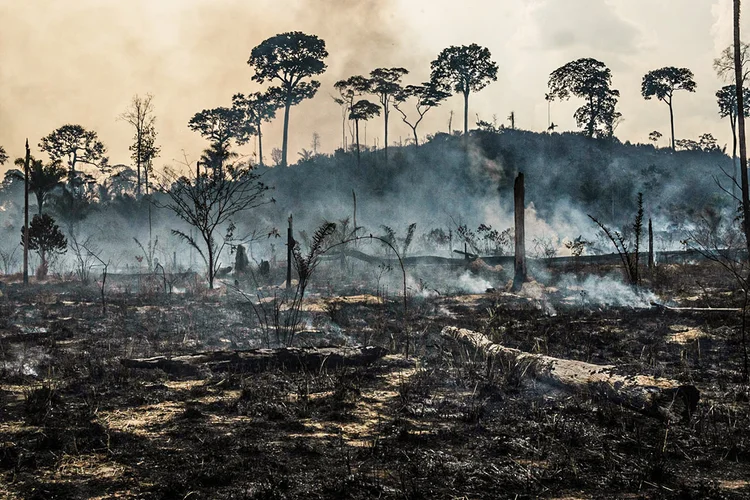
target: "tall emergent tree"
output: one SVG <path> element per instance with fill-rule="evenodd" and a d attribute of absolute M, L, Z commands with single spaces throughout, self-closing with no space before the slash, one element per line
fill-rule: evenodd
<path fill-rule="evenodd" d="M 167 201 L 159 205 L 172 211 L 185 222 L 196 229 L 200 236 L 195 237 L 178 230 L 172 230 L 173 234 L 183 239 L 197 251 L 206 264 L 209 287 L 213 289 L 214 279 L 219 266 L 221 253 L 230 239 L 233 227 L 232 218 L 240 213 L 273 201 L 265 198 L 268 187 L 260 181 L 260 177 L 249 165 L 227 165 L 222 176 L 210 176 L 204 173 L 193 179 L 179 175 L 168 169 L 159 189 L 167 195 Z M 227 231 L 223 238 L 217 233 L 223 229 Z"/>
<path fill-rule="evenodd" d="M 417 128 L 425 115 L 431 108 L 439 106 L 441 102 L 450 96 L 450 94 L 441 90 L 432 82 L 428 82 L 421 85 L 409 85 L 405 87 L 396 96 L 393 104 L 395 109 L 401 114 L 403 122 L 412 129 L 415 146 L 419 147 L 419 141 L 417 132 Z M 418 118 L 410 119 L 404 110 L 405 103 L 412 98 L 415 108 Z"/>
<path fill-rule="evenodd" d="M 245 119 L 254 127 L 254 133 L 258 139 L 258 164 L 263 167 L 262 128 L 262 123 L 272 120 L 275 116 L 276 112 L 283 104 L 279 104 L 278 96 L 273 92 L 267 92 L 263 93 L 257 92 L 246 96 L 240 93 L 233 96 L 232 101 L 233 108 L 244 115 Z M 249 136 L 238 138 L 238 143 L 243 144 L 248 140 Z"/>
<path fill-rule="evenodd" d="M 675 149 L 674 115 L 673 112 L 673 96 L 675 91 L 682 90 L 695 93 L 696 85 L 692 71 L 687 68 L 665 67 L 648 72 L 643 78 L 641 91 L 643 96 L 646 100 L 650 100 L 654 96 L 668 105 L 670 114 L 670 120 L 672 143 L 672 149 Z"/>
<path fill-rule="evenodd" d="M 154 114 L 153 97 L 150 93 L 143 97 L 137 95 L 133 97 L 129 108 L 118 117 L 130 124 L 134 130 L 133 144 L 129 148 L 136 166 L 136 195 L 141 196 L 142 177 L 147 178 L 147 171 L 152 160 L 158 156 L 160 148 L 155 145 L 156 131 L 155 126 L 156 118 Z"/>
<path fill-rule="evenodd" d="M 370 73 L 370 78 L 371 92 L 377 96 L 383 110 L 384 120 L 384 151 L 386 164 L 388 160 L 388 131 L 390 107 L 391 103 L 402 90 L 401 80 L 404 75 L 408 74 L 408 70 L 398 67 L 396 68 L 377 68 Z"/>
<path fill-rule="evenodd" d="M 104 156 L 106 152 L 104 144 L 99 140 L 96 132 L 88 130 L 79 125 L 66 124 L 44 137 L 39 144 L 39 148 L 47 153 L 53 163 L 66 161 L 68 170 L 68 186 L 76 186 L 80 183 L 76 169 L 77 164 L 86 164 L 94 166 L 103 172 L 108 170 L 108 158 Z"/>
<path fill-rule="evenodd" d="M 42 160 L 38 160 L 31 156 L 29 157 L 29 168 L 28 187 L 30 192 L 34 193 L 37 201 L 38 214 L 42 215 L 44 206 L 55 189 L 62 187 L 66 172 L 59 162 L 43 164 Z M 17 158 L 13 163 L 22 170 L 15 169 L 7 174 L 19 181 L 24 182 L 24 176 L 25 158 Z"/>
<path fill-rule="evenodd" d="M 53 218 L 46 214 L 37 214 L 33 218 L 29 227 L 28 244 L 30 250 L 34 250 L 38 252 L 41 262 L 37 272 L 37 278 L 42 279 L 47 275 L 48 269 L 48 258 L 53 254 L 60 254 L 64 253 L 67 247 L 67 240 Z M 21 245 L 25 240 L 25 232 L 23 227 L 21 230 Z"/>
<path fill-rule="evenodd" d="M 748 182 L 747 159 L 745 128 L 745 113 L 737 113 L 738 119 L 738 124 L 742 197 L 743 228 L 748 254 L 750 260 L 750 186 Z M 734 0 L 733 5 L 734 65 L 737 109 L 745 110 L 745 102 L 743 88 L 744 74 L 743 63 L 743 54 L 740 31 L 740 0 Z M 745 378 L 747 378 L 747 365 L 748 361 L 747 352 L 745 350 Z M 743 345 L 745 344 L 744 331 L 743 327 Z"/>
<path fill-rule="evenodd" d="M 380 106 L 365 99 L 361 99 L 352 105 L 350 112 L 349 118 L 354 121 L 355 125 L 356 148 L 357 154 L 357 159 L 358 167 L 360 164 L 360 152 L 359 125 L 360 121 L 366 121 L 375 116 L 380 115 Z"/>
<path fill-rule="evenodd" d="M 210 141 L 210 147 L 204 151 L 202 161 L 205 167 L 212 170 L 214 177 L 223 175 L 225 164 L 233 155 L 230 149 L 232 141 L 241 141 L 254 132 L 254 125 L 246 120 L 244 115 L 239 109 L 233 108 L 220 107 L 201 111 L 195 114 L 188 123 L 188 127 Z"/>
<path fill-rule="evenodd" d="M 468 108 L 469 96 L 471 92 L 478 92 L 497 79 L 498 65 L 492 60 L 489 50 L 476 44 L 465 46 L 452 46 L 442 50 L 438 56 L 431 64 L 431 81 L 439 86 L 441 90 L 451 90 L 455 93 L 462 93 L 464 97 L 464 135 L 468 134 Z"/>
<path fill-rule="evenodd" d="M 323 73 L 327 67 L 324 60 L 328 55 L 324 41 L 316 36 L 296 31 L 279 34 L 264 41 L 252 50 L 248 63 L 256 71 L 252 79 L 260 83 L 277 80 L 280 85 L 267 89 L 280 97 L 285 109 L 282 150 L 282 165 L 287 167 L 288 145 L 288 129 L 290 108 L 305 99 L 312 98 L 316 93 L 320 85 L 319 80 L 304 80 Z"/>
<path fill-rule="evenodd" d="M 355 119 L 364 109 L 364 105 L 360 105 L 360 113 L 352 113 L 357 98 L 371 91 L 371 81 L 366 77 L 359 75 L 355 75 L 343 80 L 337 81 L 334 86 L 339 92 L 341 99 L 333 99 L 338 103 L 347 109 L 346 119 L 355 121 L 356 149 L 358 157 L 358 165 L 360 148 L 358 133 L 358 122 L 359 118 Z"/>
<path fill-rule="evenodd" d="M 611 88 L 611 72 L 605 64 L 593 58 L 582 58 L 568 63 L 552 72 L 548 83 L 549 91 L 549 100 L 558 99 L 568 100 L 571 95 L 585 99 L 586 103 L 575 111 L 574 116 L 578 127 L 584 127 L 585 135 L 589 137 L 611 137 L 614 132 L 614 124 L 620 118 L 621 114 L 615 110 L 619 95 L 619 91 Z"/>

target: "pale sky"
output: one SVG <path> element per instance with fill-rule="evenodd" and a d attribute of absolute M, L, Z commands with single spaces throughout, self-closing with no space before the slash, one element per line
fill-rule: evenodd
<path fill-rule="evenodd" d="M 341 111 L 331 99 L 334 81 L 381 67 L 403 66 L 411 71 L 404 83 L 419 83 L 428 79 L 430 62 L 445 46 L 475 43 L 488 47 L 499 67 L 498 80 L 470 99 L 470 125 L 479 118 L 501 122 L 514 110 L 518 128 L 541 131 L 547 128 L 547 105 L 544 99 L 549 73 L 571 60 L 589 56 L 600 60 L 612 68 L 613 86 L 622 92 L 618 107 L 624 119 L 615 134 L 623 141 L 646 142 L 650 131 L 659 129 L 665 146 L 669 132 L 668 107 L 659 101 L 645 101 L 640 94 L 641 78 L 647 71 L 665 66 L 689 67 L 695 74 L 698 92 L 675 95 L 676 138 L 695 138 L 710 131 L 723 145 L 731 142 L 729 123 L 718 118 L 715 93 L 724 83 L 718 80 L 712 68 L 713 59 L 731 42 L 731 0 L 386 0 L 0 0 L 0 142 L 13 158 L 22 155 L 26 136 L 35 155 L 40 138 L 65 123 L 77 123 L 96 131 L 108 149 L 111 164 L 129 163 L 130 128 L 115 118 L 126 109 L 134 94 L 153 93 L 162 154 L 155 166 L 174 164 L 184 151 L 194 161 L 208 144 L 186 126 L 191 116 L 200 110 L 230 104 L 233 93 L 263 90 L 251 79 L 252 71 L 246 62 L 253 47 L 274 34 L 295 30 L 318 35 L 328 43 L 328 68 L 317 96 L 291 109 L 289 163 L 296 161 L 298 150 L 310 147 L 313 132 L 320 133 L 323 152 L 331 152 L 341 144 Z M 420 128 L 420 135 L 447 130 L 450 111 L 454 112 L 453 129 L 461 129 L 463 99 L 455 97 L 430 112 Z M 558 131 L 577 130 L 571 114 L 581 103 L 574 98 L 568 103 L 552 103 L 552 120 L 559 125 Z M 281 117 L 265 127 L 264 149 L 268 159 L 272 147 L 280 147 Z M 367 127 L 367 143 L 382 142 L 382 118 L 375 118 Z M 391 140 L 411 136 L 395 111 L 391 116 Z M 750 30 L 749 10 L 742 29 Z M 239 151 L 251 153 L 251 145 Z"/>

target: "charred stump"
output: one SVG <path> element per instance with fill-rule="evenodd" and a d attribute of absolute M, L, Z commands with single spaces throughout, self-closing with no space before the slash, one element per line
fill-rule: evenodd
<path fill-rule="evenodd" d="M 515 249 L 513 291 L 519 291 L 526 280 L 527 274 L 525 251 L 525 225 L 524 216 L 525 200 L 524 177 L 524 173 L 519 173 L 516 178 L 514 184 L 514 210 L 515 232 Z"/>

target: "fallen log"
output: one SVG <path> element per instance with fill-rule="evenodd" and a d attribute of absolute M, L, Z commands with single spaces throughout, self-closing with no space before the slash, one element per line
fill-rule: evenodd
<path fill-rule="evenodd" d="M 713 308 L 683 307 L 674 307 L 668 306 L 654 302 L 651 302 L 651 306 L 656 309 L 661 311 L 680 314 L 681 313 L 702 313 L 725 314 L 738 314 L 742 312 L 742 308 Z"/>
<path fill-rule="evenodd" d="M 693 385 L 683 385 L 673 380 L 643 375 L 623 375 L 615 373 L 615 365 L 599 365 L 573 360 L 569 360 L 525 352 L 493 343 L 484 335 L 469 330 L 446 326 L 442 331 L 442 336 L 467 346 L 493 360 L 497 360 L 511 367 L 523 375 L 568 391 L 585 394 L 593 399 L 612 402 L 647 415 L 670 421 L 687 418 L 695 411 L 700 397 L 699 391 Z"/>
<path fill-rule="evenodd" d="M 388 350 L 378 347 L 339 347 L 305 348 L 290 347 L 275 349 L 262 349 L 223 351 L 209 351 L 171 357 L 161 356 L 147 358 L 121 359 L 121 364 L 127 368 L 152 369 L 161 369 L 168 373 L 182 376 L 197 375 L 203 366 L 214 372 L 256 372 L 275 367 L 291 370 L 305 369 L 311 371 L 318 371 L 324 368 L 334 368 L 367 365 L 385 356 Z"/>

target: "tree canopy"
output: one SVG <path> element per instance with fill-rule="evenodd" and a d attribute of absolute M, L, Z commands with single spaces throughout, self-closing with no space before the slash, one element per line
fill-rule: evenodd
<path fill-rule="evenodd" d="M 611 88 L 611 72 L 605 64 L 593 58 L 582 58 L 568 63 L 552 72 L 548 83 L 550 100 L 555 99 L 566 100 L 573 96 L 585 99 L 585 104 L 576 110 L 574 117 L 579 127 L 583 127 L 587 136 L 612 137 L 614 130 L 614 125 L 621 115 L 615 110 L 619 95 L 619 91 Z"/>
<path fill-rule="evenodd" d="M 668 105 L 670 112 L 670 120 L 672 136 L 672 148 L 675 149 L 674 121 L 673 110 L 673 96 L 675 91 L 684 90 L 690 92 L 695 92 L 696 86 L 694 79 L 693 72 L 687 68 L 668 67 L 665 67 L 648 72 L 643 78 L 641 92 L 646 101 L 654 97 Z"/>
<path fill-rule="evenodd" d="M 253 124 L 245 120 L 242 112 L 235 108 L 220 107 L 201 111 L 194 115 L 188 123 L 188 127 L 210 141 L 211 147 L 205 152 L 204 159 L 206 166 L 212 168 L 215 174 L 222 174 L 225 161 L 231 156 L 230 149 L 232 141 L 243 140 L 255 130 Z"/>
<path fill-rule="evenodd" d="M 274 35 L 252 49 L 248 64 L 256 71 L 252 78 L 259 83 L 278 81 L 278 85 L 270 88 L 269 91 L 278 94 L 285 108 L 283 145 L 282 146 L 282 165 L 287 166 L 289 110 L 291 106 L 298 104 L 304 99 L 313 98 L 321 84 L 318 80 L 307 79 L 323 73 L 327 67 L 324 60 L 328 55 L 324 41 L 316 36 L 296 31 Z"/>
<path fill-rule="evenodd" d="M 475 43 L 467 46 L 452 46 L 442 50 L 438 56 L 431 64 L 431 81 L 444 90 L 451 90 L 455 93 L 461 93 L 464 97 L 464 134 L 468 133 L 468 101 L 470 93 L 480 91 L 492 82 L 497 80 L 498 66 L 491 58 L 490 50 Z"/>
<path fill-rule="evenodd" d="M 39 144 L 39 148 L 47 153 L 53 163 L 67 161 L 69 184 L 73 185 L 78 181 L 76 167 L 80 163 L 95 166 L 103 172 L 108 171 L 108 158 L 104 156 L 106 152 L 106 146 L 99 140 L 96 132 L 85 128 L 80 125 L 66 124 L 44 137 Z"/>
<path fill-rule="evenodd" d="M 388 159 L 388 131 L 390 107 L 391 103 L 396 97 L 402 89 L 401 80 L 408 73 L 407 69 L 399 67 L 393 68 L 377 68 L 370 73 L 370 78 L 371 92 L 377 96 L 383 110 L 384 120 L 384 149 L 386 162 Z"/>

